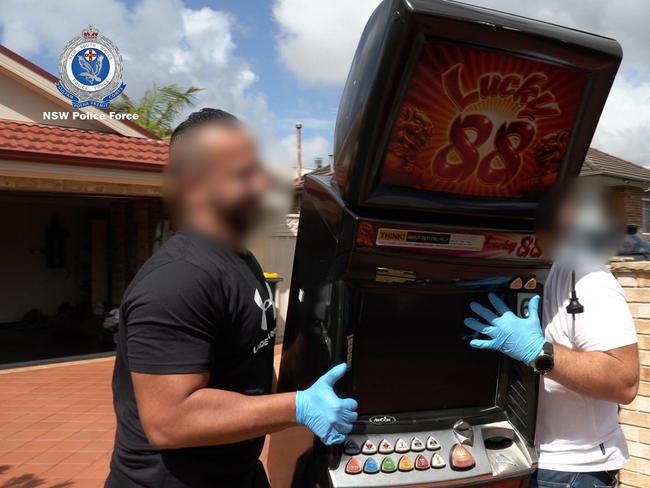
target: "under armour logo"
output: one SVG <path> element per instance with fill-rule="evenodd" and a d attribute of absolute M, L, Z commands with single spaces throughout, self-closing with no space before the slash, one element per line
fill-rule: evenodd
<path fill-rule="evenodd" d="M 263 301 L 258 289 L 255 290 L 254 299 L 255 304 L 262 310 L 261 330 L 268 331 L 268 327 L 266 315 L 266 311 L 270 308 L 272 308 L 273 314 L 273 318 L 276 319 L 276 313 L 272 297 L 272 293 L 269 284 L 265 283 L 267 290 L 269 298 Z"/>

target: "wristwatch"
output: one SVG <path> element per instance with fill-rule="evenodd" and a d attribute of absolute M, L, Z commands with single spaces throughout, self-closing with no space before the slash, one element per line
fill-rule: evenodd
<path fill-rule="evenodd" d="M 554 349 L 553 344 L 549 342 L 545 342 L 539 354 L 536 358 L 531 364 L 535 372 L 541 375 L 546 375 L 553 369 L 554 365 Z"/>

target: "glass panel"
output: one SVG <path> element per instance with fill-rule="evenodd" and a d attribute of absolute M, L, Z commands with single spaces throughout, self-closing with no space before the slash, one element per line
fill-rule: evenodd
<path fill-rule="evenodd" d="M 586 77 L 582 72 L 499 52 L 442 43 L 432 43 L 425 46 L 404 98 L 400 113 L 391 137 L 382 173 L 382 183 L 451 194 L 507 198 L 538 198 L 556 182 L 581 98 Z"/>
<path fill-rule="evenodd" d="M 477 350 L 467 344 L 474 333 L 463 324 L 463 319 L 471 314 L 469 303 L 474 300 L 486 302 L 486 292 L 474 293 L 462 292 L 452 285 L 448 293 L 438 288 L 429 292 L 399 291 L 394 288 L 380 289 L 364 292 L 361 319 L 354 336 L 352 373 L 353 383 L 353 396 L 358 400 L 360 414 L 375 414 L 471 407 L 487 407 L 495 404 L 499 362 L 498 354 L 493 351 Z"/>

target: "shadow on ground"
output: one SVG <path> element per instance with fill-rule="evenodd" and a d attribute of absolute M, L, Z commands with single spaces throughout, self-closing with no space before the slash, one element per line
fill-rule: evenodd
<path fill-rule="evenodd" d="M 75 484 L 71 481 L 66 481 L 61 483 L 51 484 L 46 486 L 47 480 L 40 478 L 33 474 L 25 474 L 11 478 L 0 485 L 0 488 L 37 488 L 41 487 L 46 488 L 72 488 Z M 6 473 L 11 467 L 10 465 L 2 465 L 0 468 L 0 474 Z"/>

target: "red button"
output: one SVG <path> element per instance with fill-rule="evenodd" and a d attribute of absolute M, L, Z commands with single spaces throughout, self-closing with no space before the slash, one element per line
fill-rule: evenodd
<path fill-rule="evenodd" d="M 358 474 L 362 472 L 362 467 L 355 457 L 351 457 L 353 458 L 350 458 L 347 464 L 345 469 L 346 473 L 351 474 Z"/>
<path fill-rule="evenodd" d="M 457 443 L 453 447 L 450 454 L 450 463 L 453 468 L 459 470 L 465 470 L 473 468 L 475 465 L 475 461 L 471 453 L 462 445 Z"/>
<path fill-rule="evenodd" d="M 415 468 L 418 470 L 425 470 L 429 469 L 430 465 L 428 460 L 422 455 L 421 454 L 416 457 L 415 464 Z"/>

